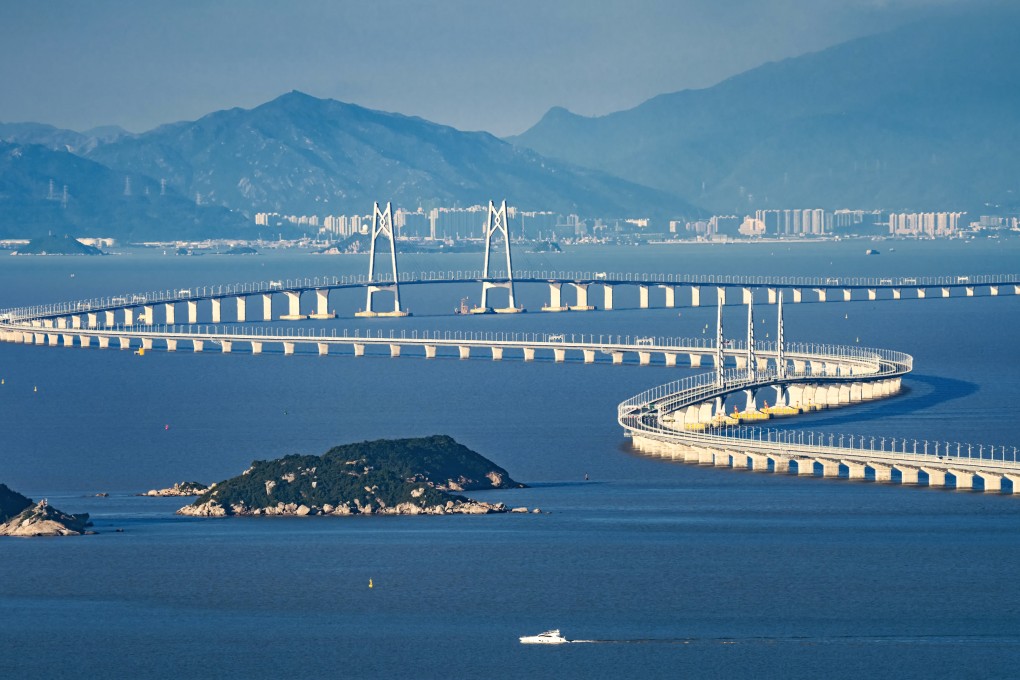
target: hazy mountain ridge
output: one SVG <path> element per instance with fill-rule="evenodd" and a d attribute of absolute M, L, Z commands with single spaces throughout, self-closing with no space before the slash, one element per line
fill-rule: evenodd
<path fill-rule="evenodd" d="M 850 206 L 925 209 L 969 208 L 987 201 L 1015 202 L 1020 185 L 1012 156 L 1020 140 L 1020 41 L 1015 41 L 1020 12 L 1001 12 L 939 19 L 844 43 L 826 50 L 761 66 L 708 88 L 660 95 L 632 109 L 596 118 L 580 117 L 561 108 L 552 109 L 533 128 L 510 140 L 547 155 L 586 166 L 607 169 L 630 180 L 686 196 L 701 205 L 721 211 L 748 210 L 757 207 Z"/>
<path fill-rule="evenodd" d="M 463 132 L 418 118 L 371 110 L 345 103 L 292 92 L 248 111 L 236 108 L 212 113 L 194 122 L 175 123 L 96 147 L 86 154 L 91 159 L 117 169 L 167 179 L 169 185 L 187 195 L 201 194 L 203 200 L 246 212 L 269 211 L 303 214 L 364 213 L 374 200 L 390 200 L 409 209 L 422 204 L 467 205 L 503 198 L 524 209 L 544 209 L 609 216 L 693 214 L 698 211 L 677 197 L 598 172 L 548 160 L 531 151 L 515 147 L 487 133 Z"/>

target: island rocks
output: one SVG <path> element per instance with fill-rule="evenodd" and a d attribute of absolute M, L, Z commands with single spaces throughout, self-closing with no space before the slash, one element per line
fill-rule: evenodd
<path fill-rule="evenodd" d="M 45 499 L 36 504 L 32 505 L 0 525 L 0 536 L 34 537 L 39 536 L 67 536 L 88 534 L 93 532 L 87 531 L 87 527 L 91 526 L 88 514 L 70 515 L 62 512 L 48 505 Z"/>
<path fill-rule="evenodd" d="M 208 491 L 211 487 L 201 483 L 195 482 L 184 481 L 176 483 L 171 487 L 162 489 L 152 489 L 137 495 L 152 497 L 171 497 L 198 496 Z"/>
<path fill-rule="evenodd" d="M 271 461 L 256 461 L 242 474 L 211 487 L 192 504 L 178 510 L 178 514 L 198 517 L 253 516 L 433 515 L 506 513 L 512 510 L 501 503 L 486 503 L 451 494 L 451 490 L 506 488 L 524 487 L 511 479 L 508 472 L 445 435 L 424 438 L 373 441 L 336 447 L 321 456 L 294 455 Z"/>

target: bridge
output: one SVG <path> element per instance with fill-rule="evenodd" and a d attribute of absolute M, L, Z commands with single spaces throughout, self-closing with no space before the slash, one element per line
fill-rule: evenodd
<path fill-rule="evenodd" d="M 470 358 L 484 353 L 494 360 L 515 359 L 696 367 L 711 364 L 715 370 L 654 388 L 621 402 L 616 418 L 638 451 L 688 462 L 740 469 L 883 481 L 1020 494 L 1020 469 L 1015 448 L 980 446 L 888 438 L 801 432 L 742 424 L 894 396 L 913 364 L 910 355 L 880 349 L 786 342 L 783 336 L 783 303 L 788 293 L 794 303 L 804 301 L 804 291 L 814 291 L 820 303 L 829 300 L 830 290 L 842 291 L 842 301 L 853 300 L 856 291 L 866 291 L 867 299 L 903 299 L 902 290 L 914 291 L 913 299 L 926 299 L 928 290 L 973 297 L 979 289 L 994 297 L 1004 290 L 1020 295 L 1020 277 L 1008 275 L 969 275 L 865 279 L 659 275 L 594 272 L 533 272 L 512 270 L 504 204 L 499 211 L 490 202 L 484 270 L 477 272 L 431 272 L 411 276 L 398 274 L 389 212 L 376 205 L 368 277 L 329 277 L 159 291 L 0 311 L 0 341 L 48 346 L 118 348 L 143 353 L 151 350 L 261 354 L 264 349 L 290 355 L 302 353 Z M 676 306 L 678 288 L 691 288 L 690 305 L 701 306 L 701 287 L 715 287 L 718 318 L 715 339 L 591 334 L 394 330 L 327 330 L 248 324 L 247 300 L 262 297 L 261 321 L 273 321 L 273 295 L 287 298 L 287 311 L 279 320 L 334 319 L 329 303 L 330 291 L 350 288 L 366 290 L 366 306 L 357 316 L 406 316 L 399 303 L 399 285 L 480 283 L 483 302 L 470 313 L 520 313 L 514 298 L 514 283 L 548 284 L 551 298 L 542 311 L 588 311 L 588 286 L 601 286 L 605 309 L 612 309 L 614 286 L 637 286 L 640 308 L 650 308 L 649 290 L 663 288 L 665 307 Z M 741 289 L 748 310 L 747 341 L 726 340 L 723 333 L 722 309 L 730 289 Z M 777 339 L 773 342 L 754 342 L 754 292 L 763 289 L 778 310 Z M 388 278 L 375 271 L 376 239 L 389 238 L 391 271 Z M 506 269 L 498 273 L 490 267 L 491 236 L 502 235 L 506 245 Z M 507 307 L 488 306 L 490 290 L 507 289 Z M 234 300 L 236 325 L 223 325 L 223 300 Z M 393 294 L 393 310 L 377 310 L 373 302 L 378 293 Z M 574 288 L 576 305 L 563 305 L 562 287 Z M 305 313 L 301 296 L 312 294 L 316 302 L 312 312 Z M 209 310 L 210 324 L 199 324 L 199 303 Z M 773 405 L 759 406 L 759 394 L 774 393 Z M 178 306 L 184 306 L 187 324 L 176 324 Z"/>

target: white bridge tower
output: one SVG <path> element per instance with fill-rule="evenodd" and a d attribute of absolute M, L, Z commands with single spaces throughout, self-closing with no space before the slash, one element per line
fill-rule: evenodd
<path fill-rule="evenodd" d="M 387 317 L 407 316 L 409 312 L 401 310 L 400 304 L 395 241 L 393 229 L 391 205 L 388 201 L 384 212 L 380 210 L 378 201 L 374 205 L 370 250 L 370 257 L 366 306 L 365 310 L 357 312 L 355 316 L 364 317 L 389 316 Z M 388 239 L 391 252 L 390 256 L 392 281 L 384 281 L 377 279 L 375 270 L 376 258 L 376 243 L 380 237 Z M 394 307 L 392 312 L 378 312 L 374 310 L 373 303 L 374 293 L 383 291 L 392 291 L 394 298 Z"/>
<path fill-rule="evenodd" d="M 513 274 L 511 255 L 511 245 L 508 226 L 506 201 L 504 199 L 498 211 L 491 200 L 489 204 L 487 223 L 485 229 L 485 245 L 481 303 L 479 307 L 473 308 L 470 312 L 479 314 L 490 313 L 515 313 L 524 312 L 523 308 L 516 307 L 515 302 Z M 493 235 L 498 233 L 502 235 L 504 241 L 506 254 L 506 275 L 504 281 L 492 281 L 492 275 L 490 267 Z M 504 288 L 508 290 L 508 306 L 504 308 L 490 308 L 488 304 L 488 291 L 493 288 Z"/>

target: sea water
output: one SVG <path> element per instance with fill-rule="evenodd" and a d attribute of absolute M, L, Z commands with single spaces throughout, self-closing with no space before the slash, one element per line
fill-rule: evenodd
<path fill-rule="evenodd" d="M 0 349 L 0 482 L 68 512 L 91 512 L 99 535 L 72 539 L 0 540 L 0 676 L 9 677 L 107 676 L 520 678 L 527 677 L 1016 677 L 1020 651 L 1015 565 L 1020 561 L 1020 499 L 1009 496 L 722 470 L 651 459 L 633 454 L 614 419 L 617 402 L 649 387 L 691 374 L 691 369 L 568 362 L 444 358 L 284 355 L 268 344 L 265 354 L 130 352 L 1 344 Z M 1003 292 L 990 297 L 786 305 L 786 339 L 883 347 L 913 354 L 916 366 L 899 397 L 785 421 L 784 428 L 1018 446 L 1016 337 L 1020 329 L 1020 299 Z M 543 509 L 542 514 L 492 516 L 196 519 L 173 515 L 187 499 L 139 498 L 132 494 L 186 479 L 210 482 L 240 473 L 252 461 L 367 439 L 447 433 L 493 460 L 530 488 L 470 494 L 481 499 Z M 868 242 L 830 243 L 573 249 L 557 255 L 515 254 L 515 266 L 538 270 L 827 276 L 905 276 L 1014 273 L 1017 242 L 886 242 L 879 257 L 863 255 Z M 364 272 L 368 257 L 269 252 L 255 257 L 181 257 L 136 251 L 106 258 L 0 258 L 0 308 L 164 288 Z M 329 302 L 340 318 L 301 325 L 335 330 L 485 330 L 705 337 L 714 336 L 715 307 L 691 308 L 682 290 L 678 309 L 637 310 L 637 289 L 617 288 L 612 312 L 463 317 L 451 314 L 463 296 L 478 302 L 475 286 L 403 287 L 400 301 L 416 315 L 405 319 L 354 319 L 364 294 L 334 293 Z M 403 269 L 478 270 L 480 254 L 402 257 Z M 582 643 L 553 647 L 520 646 L 516 638 L 553 628 Z M 735 303 L 725 311 L 728 337 L 743 338 L 747 311 Z M 756 338 L 775 332 L 775 306 L 755 306 Z M 547 302 L 547 286 L 521 286 L 519 300 L 532 311 Z M 589 303 L 602 306 L 601 291 L 592 288 Z"/>

